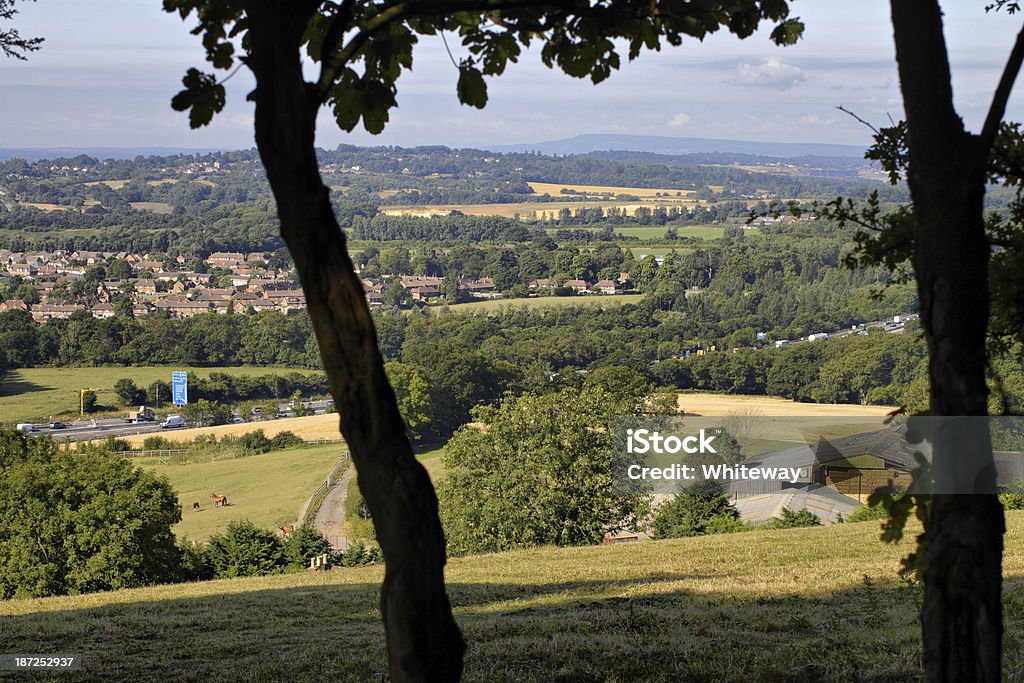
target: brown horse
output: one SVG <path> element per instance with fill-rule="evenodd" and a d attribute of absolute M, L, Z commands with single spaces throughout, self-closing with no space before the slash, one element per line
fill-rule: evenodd
<path fill-rule="evenodd" d="M 293 533 L 295 528 L 294 525 L 287 525 L 278 527 L 282 532 L 285 537 L 289 536 Z"/>
<path fill-rule="evenodd" d="M 200 503 L 196 500 L 193 504 L 193 511 L 195 512 L 200 510 Z"/>
<path fill-rule="evenodd" d="M 210 498 L 213 500 L 215 508 L 216 507 L 224 506 L 228 505 L 228 500 L 226 496 L 217 494 L 212 492 Z"/>

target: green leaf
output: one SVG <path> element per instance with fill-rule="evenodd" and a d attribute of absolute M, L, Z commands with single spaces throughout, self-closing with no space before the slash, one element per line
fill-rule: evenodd
<path fill-rule="evenodd" d="M 471 65 L 463 64 L 460 68 L 460 74 L 457 86 L 457 91 L 460 102 L 480 109 L 484 108 L 487 102 L 487 87 L 481 72 Z"/>
<path fill-rule="evenodd" d="M 206 125 L 211 121 L 214 114 L 221 112 L 225 104 L 226 98 L 224 87 L 216 81 L 216 77 L 210 74 L 203 73 L 194 68 L 190 68 L 182 80 L 185 89 L 175 95 L 171 101 L 172 108 L 177 111 L 189 111 L 189 117 L 190 127 L 194 129 Z"/>

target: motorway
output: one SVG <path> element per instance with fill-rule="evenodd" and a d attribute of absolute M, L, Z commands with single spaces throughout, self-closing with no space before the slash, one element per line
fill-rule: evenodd
<path fill-rule="evenodd" d="M 171 435 L 176 429 L 162 429 L 161 421 L 149 422 L 128 423 L 125 417 L 88 419 L 63 423 L 67 426 L 60 429 L 52 429 L 46 424 L 35 425 L 32 434 L 39 435 L 48 435 L 59 441 L 78 441 L 102 439 L 109 437 L 120 437 L 141 434 L 159 433 Z M 277 417 L 294 417 L 291 407 L 288 403 L 278 405 L 276 417 L 271 410 L 265 417 L 255 416 L 251 422 L 256 423 L 275 419 Z M 314 414 L 324 414 L 329 404 L 327 400 L 303 402 L 304 407 L 313 409 Z M 236 414 L 234 423 L 245 422 Z"/>

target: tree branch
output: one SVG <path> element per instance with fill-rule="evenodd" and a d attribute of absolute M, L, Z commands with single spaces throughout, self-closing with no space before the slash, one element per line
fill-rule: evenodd
<path fill-rule="evenodd" d="M 1017 36 L 1015 43 L 1003 72 L 984 123 L 980 137 L 983 149 L 989 154 L 993 144 L 1006 109 L 1008 99 L 1011 93 L 1014 83 L 1024 61 L 1024 26 Z"/>

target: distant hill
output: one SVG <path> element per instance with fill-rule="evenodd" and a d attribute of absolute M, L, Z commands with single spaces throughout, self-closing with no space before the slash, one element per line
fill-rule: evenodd
<path fill-rule="evenodd" d="M 534 143 L 487 146 L 489 150 L 497 152 L 537 152 L 550 155 L 584 154 L 602 151 L 621 151 L 646 152 L 667 155 L 682 155 L 700 153 L 733 153 L 786 158 L 810 156 L 843 157 L 863 158 L 865 147 L 833 144 L 764 142 L 696 138 L 602 134 L 584 134 L 567 139 Z"/>
<path fill-rule="evenodd" d="M 133 159 L 137 156 L 169 156 L 181 154 L 205 154 L 221 150 L 217 148 L 133 147 L 129 148 L 105 147 L 87 148 L 53 147 L 51 148 L 0 148 L 0 162 L 16 158 L 23 159 L 31 163 L 43 159 L 72 158 L 79 155 L 86 155 L 100 160 L 109 159 Z"/>

